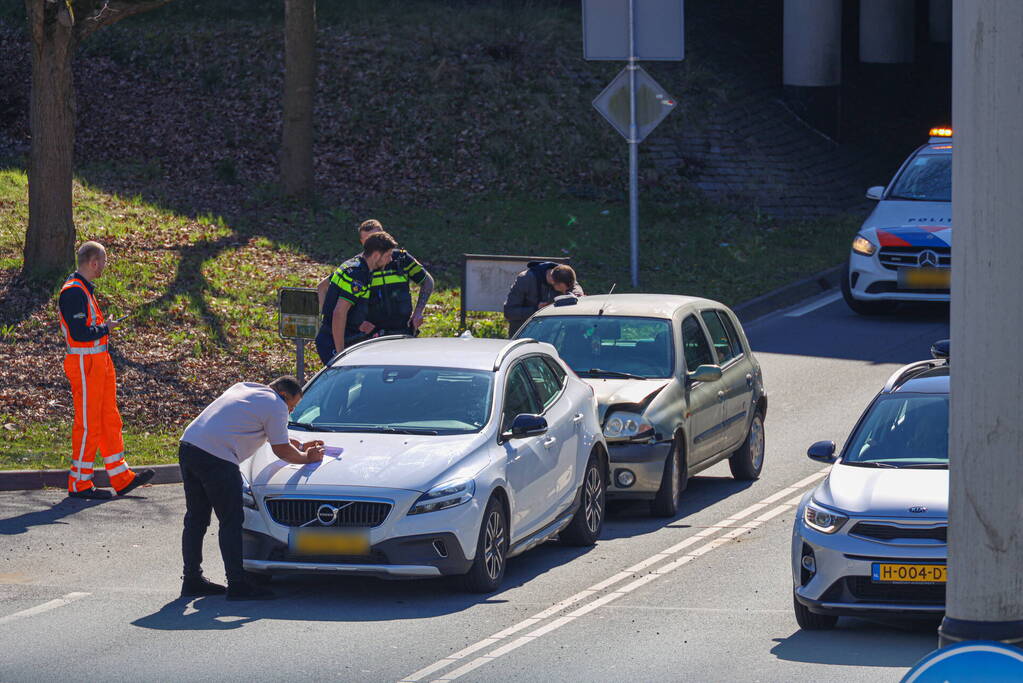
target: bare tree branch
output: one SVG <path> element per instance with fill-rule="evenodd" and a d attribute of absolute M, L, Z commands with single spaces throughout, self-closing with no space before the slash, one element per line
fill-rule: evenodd
<path fill-rule="evenodd" d="M 80 4 L 90 6 L 92 11 L 84 12 L 84 16 L 78 17 L 76 21 L 76 32 L 79 40 L 83 40 L 97 30 L 115 23 L 127 17 L 155 9 L 170 2 L 171 0 L 95 0 Z"/>

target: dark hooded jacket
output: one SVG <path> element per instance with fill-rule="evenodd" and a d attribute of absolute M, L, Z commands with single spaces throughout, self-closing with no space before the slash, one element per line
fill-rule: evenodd
<path fill-rule="evenodd" d="M 527 264 L 527 269 L 519 273 L 507 296 L 504 306 L 504 315 L 509 324 L 509 338 L 513 335 L 530 316 L 537 311 L 541 303 L 549 303 L 560 294 L 547 283 L 547 271 L 560 264 L 548 261 L 532 261 Z M 571 293 L 577 296 L 583 296 L 584 292 L 577 281 Z"/>

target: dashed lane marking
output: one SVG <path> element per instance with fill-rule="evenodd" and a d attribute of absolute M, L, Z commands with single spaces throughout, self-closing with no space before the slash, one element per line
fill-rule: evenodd
<path fill-rule="evenodd" d="M 66 605 L 91 594 L 87 592 L 72 592 L 61 597 L 22 611 L 11 614 L 0 618 L 0 625 L 23 618 L 34 616 Z"/>
<path fill-rule="evenodd" d="M 748 533 L 798 504 L 803 494 L 802 489 L 825 476 L 829 466 L 777 492 L 718 523 L 703 529 L 692 536 L 633 565 L 584 590 L 577 593 L 528 618 L 437 661 L 401 679 L 401 683 L 416 683 L 456 664 L 460 666 L 432 680 L 436 683 L 451 681 L 474 670 L 595 610 L 616 600 L 744 534 Z M 495 645 L 523 631 L 527 632 L 487 653 L 468 660 L 469 656 Z M 541 623 L 568 608 L 593 598 L 573 611 L 546 624 Z M 637 577 L 640 572 L 665 560 L 671 560 L 645 574 Z M 629 579 L 633 580 L 610 592 L 597 596 L 602 592 Z M 783 498 L 788 500 L 765 511 L 764 510 Z M 702 542 L 706 542 L 676 557 L 679 553 Z M 758 517 L 739 523 L 758 513 Z M 709 537 L 726 532 L 715 538 Z"/>

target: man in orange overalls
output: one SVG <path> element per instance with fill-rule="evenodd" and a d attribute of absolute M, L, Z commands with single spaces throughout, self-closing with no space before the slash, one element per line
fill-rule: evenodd
<path fill-rule="evenodd" d="M 152 480 L 155 471 L 148 469 L 137 473 L 129 469 L 124 459 L 121 418 L 116 403 L 116 375 L 108 349 L 109 332 L 117 326 L 117 320 L 106 321 L 93 294 L 93 281 L 101 276 L 106 265 L 106 251 L 100 243 L 89 241 L 81 245 L 77 253 L 78 270 L 69 277 L 63 286 L 59 298 L 60 322 L 67 346 L 64 368 L 71 385 L 74 405 L 74 420 L 72 430 L 72 460 L 68 481 L 69 497 L 109 500 L 112 496 L 109 490 L 97 488 L 92 481 L 94 461 L 98 450 L 112 486 L 120 496 Z"/>

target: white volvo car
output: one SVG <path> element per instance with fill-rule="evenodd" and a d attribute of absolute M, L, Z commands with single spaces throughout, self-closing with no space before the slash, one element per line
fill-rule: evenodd
<path fill-rule="evenodd" d="M 507 559 L 555 536 L 570 544 L 592 545 L 601 533 L 609 468 L 593 391 L 565 366 L 552 346 L 527 339 L 516 340 L 384 337 L 355 345 L 338 356 L 306 385 L 303 399 L 292 413 L 291 436 L 302 441 L 323 439 L 328 451 L 322 463 L 295 465 L 280 461 L 267 445 L 241 468 L 245 480 L 244 565 L 247 571 L 266 574 L 290 572 L 376 575 L 385 578 L 463 576 L 467 590 L 490 593 L 500 587 Z"/>

